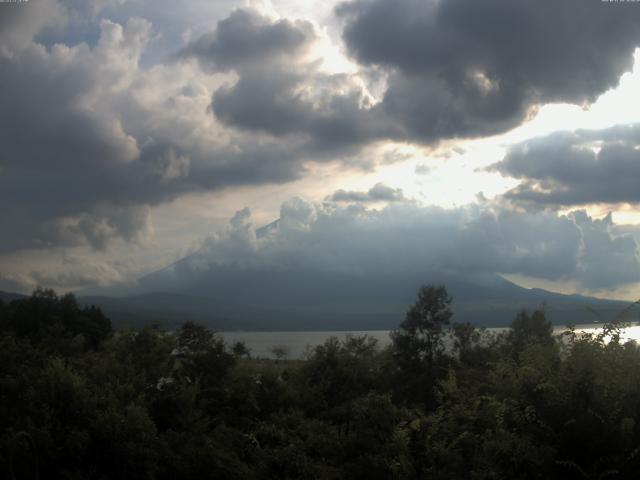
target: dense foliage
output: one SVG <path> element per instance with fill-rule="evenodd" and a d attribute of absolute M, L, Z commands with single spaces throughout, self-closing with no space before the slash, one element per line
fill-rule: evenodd
<path fill-rule="evenodd" d="M 37 290 L 31 298 L 0 305 L 0 478 L 18 479 L 43 478 L 62 479 L 421 479 L 637 478 L 640 467 L 640 350 L 634 342 L 621 342 L 618 324 L 607 324 L 600 335 L 580 336 L 569 328 L 562 338 L 555 338 L 543 312 L 521 313 L 505 333 L 493 336 L 468 324 L 451 324 L 450 300 L 444 287 L 423 287 L 399 329 L 392 334 L 392 345 L 381 351 L 371 337 L 332 338 L 311 351 L 305 360 L 253 359 L 243 344 L 225 345 L 221 338 L 203 326 L 188 322 L 171 334 L 152 325 L 137 331 L 111 331 L 109 320 L 96 308 L 81 308 L 71 294 L 59 298 L 51 291 Z"/>

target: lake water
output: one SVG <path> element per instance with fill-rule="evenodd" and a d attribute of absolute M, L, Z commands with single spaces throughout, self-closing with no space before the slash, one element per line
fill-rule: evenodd
<path fill-rule="evenodd" d="M 228 344 L 241 340 L 250 350 L 253 357 L 274 358 L 274 354 L 270 351 L 274 347 L 284 347 L 287 352 L 287 358 L 292 359 L 302 358 L 307 349 L 312 348 L 325 342 L 329 337 L 335 336 L 342 340 L 348 333 L 358 336 L 366 334 L 377 339 L 381 349 L 390 343 L 389 330 L 374 330 L 370 331 L 358 331 L 350 332 L 338 331 L 302 332 L 219 332 Z M 625 330 L 624 339 L 640 341 L 640 326 L 632 326 Z M 576 325 L 576 332 L 595 332 L 600 329 L 602 325 Z M 554 327 L 554 333 L 559 334 L 567 329 L 563 326 Z M 486 328 L 488 332 L 496 332 L 504 331 L 504 328 Z"/>

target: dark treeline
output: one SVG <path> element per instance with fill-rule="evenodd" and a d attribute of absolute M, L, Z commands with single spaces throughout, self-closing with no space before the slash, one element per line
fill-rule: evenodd
<path fill-rule="evenodd" d="M 607 324 L 598 335 L 578 336 L 569 328 L 561 339 L 552 337 L 552 329 L 543 312 L 520 313 L 506 333 L 491 335 L 468 324 L 452 324 L 450 300 L 444 287 L 423 287 L 398 330 L 392 333 L 392 344 L 381 351 L 371 337 L 332 338 L 312 350 L 304 361 L 253 359 L 243 344 L 229 345 L 204 326 L 188 322 L 171 335 L 156 326 L 113 332 L 109 321 L 98 309 L 80 307 L 72 295 L 58 296 L 51 290 L 38 290 L 29 298 L 0 305 L 0 478 L 17 479 L 479 479 L 547 479 L 638 478 L 640 462 L 640 350 L 634 342 L 621 342 L 619 324 Z M 453 338 L 453 345 L 445 348 L 444 337 Z"/>

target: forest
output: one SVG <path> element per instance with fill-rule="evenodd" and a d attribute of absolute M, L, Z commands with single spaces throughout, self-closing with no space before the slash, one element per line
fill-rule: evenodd
<path fill-rule="evenodd" d="M 543 310 L 519 313 L 507 331 L 496 335 L 468 324 L 455 323 L 449 296 L 444 286 L 425 285 L 392 335 L 391 345 L 382 349 L 368 336 L 333 337 L 310 350 L 304 359 L 255 359 L 243 343 L 225 344 L 221 336 L 202 325 L 186 320 L 177 331 L 164 331 L 159 325 L 117 330 L 98 308 L 81 306 L 71 293 L 59 297 L 53 290 L 38 289 L 28 298 L 0 304 L 0 477 L 10 479 L 550 479 L 636 479 L 640 470 L 640 348 L 634 341 L 623 341 L 624 322 L 619 319 L 604 324 L 597 334 L 580 334 L 570 325 L 562 335 L 555 336 Z"/>

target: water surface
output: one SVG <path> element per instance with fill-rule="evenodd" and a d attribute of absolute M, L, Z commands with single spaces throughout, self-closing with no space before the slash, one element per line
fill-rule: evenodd
<path fill-rule="evenodd" d="M 253 357 L 275 358 L 271 348 L 276 347 L 283 347 L 287 353 L 287 358 L 293 359 L 302 358 L 307 350 L 323 343 L 332 335 L 342 339 L 348 334 L 359 336 L 367 334 L 377 339 L 379 347 L 383 348 L 390 343 L 389 330 L 349 331 L 327 331 L 305 332 L 298 331 L 280 332 L 220 332 L 228 344 L 241 340 L 250 350 Z M 632 326 L 625 330 L 624 339 L 640 341 L 640 326 Z M 595 333 L 603 326 L 599 325 L 586 324 L 576 326 L 576 331 L 586 333 L 590 332 Z M 567 329 L 563 326 L 554 327 L 554 334 L 559 334 Z M 486 328 L 488 332 L 498 333 L 505 330 L 505 328 Z"/>

